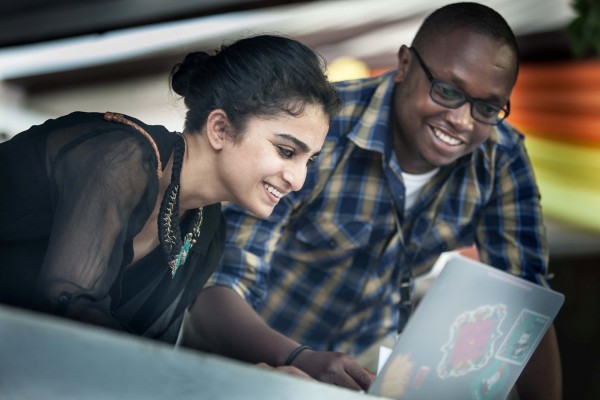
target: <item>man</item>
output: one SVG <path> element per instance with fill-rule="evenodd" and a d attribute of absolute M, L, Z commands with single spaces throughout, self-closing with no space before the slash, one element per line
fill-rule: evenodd
<path fill-rule="evenodd" d="M 519 71 L 515 35 L 500 15 L 488 7 L 473 3 L 457 3 L 440 8 L 425 20 L 410 47 L 402 46 L 398 54 L 398 69 L 376 78 L 338 83 L 337 90 L 344 105 L 340 116 L 333 121 L 318 165 L 308 167 L 305 186 L 300 191 L 283 197 L 270 218 L 261 221 L 233 206 L 225 207 L 230 245 L 212 287 L 203 291 L 204 301 L 219 311 L 206 311 L 205 324 L 223 324 L 223 333 L 233 325 L 250 336 L 241 343 L 226 336 L 207 338 L 205 349 L 225 351 L 239 358 L 281 366 L 294 347 L 290 363 L 316 378 L 350 387 L 365 387 L 372 376 L 357 368 L 354 361 L 337 352 L 357 356 L 382 339 L 395 334 L 407 320 L 410 304 L 407 288 L 412 277 L 427 272 L 442 252 L 476 244 L 481 261 L 543 285 L 547 274 L 547 250 L 537 188 L 521 135 L 503 121 L 510 113 L 510 95 Z M 550 329 L 518 382 L 520 398 L 560 399 L 561 395 L 561 370 L 554 328 Z M 245 298 L 271 327 L 258 318 L 234 291 Z"/>

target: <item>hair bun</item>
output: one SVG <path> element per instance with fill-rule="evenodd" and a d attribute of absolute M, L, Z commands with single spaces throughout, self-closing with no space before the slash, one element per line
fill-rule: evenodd
<path fill-rule="evenodd" d="M 171 75 L 171 85 L 173 90 L 180 96 L 185 97 L 188 89 L 191 78 L 199 70 L 203 68 L 206 62 L 211 56 L 205 52 L 194 52 L 187 54 L 183 60 L 174 66 Z"/>

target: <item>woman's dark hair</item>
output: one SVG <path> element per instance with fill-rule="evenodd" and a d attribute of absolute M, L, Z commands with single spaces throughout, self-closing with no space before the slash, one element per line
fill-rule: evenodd
<path fill-rule="evenodd" d="M 508 45 L 515 55 L 516 68 L 515 72 L 518 73 L 518 48 L 516 39 L 512 30 L 506 21 L 498 12 L 487 6 L 473 2 L 460 2 L 444 6 L 436 10 L 425 19 L 415 36 L 413 41 L 412 46 L 422 51 L 435 42 L 438 38 L 455 29 L 466 29 L 473 32 L 487 36 L 503 44 Z"/>
<path fill-rule="evenodd" d="M 242 132 L 249 117 L 256 116 L 271 116 L 283 112 L 296 116 L 302 114 L 306 105 L 313 104 L 321 107 L 325 115 L 331 119 L 339 111 L 340 103 L 334 88 L 328 81 L 324 71 L 325 65 L 321 57 L 300 42 L 286 37 L 273 35 L 259 35 L 239 40 L 229 45 L 224 45 L 213 56 L 201 51 L 188 54 L 181 63 L 175 65 L 171 73 L 171 87 L 178 94 L 182 96 L 188 109 L 185 125 L 186 130 L 197 131 L 203 127 L 210 112 L 216 109 L 223 109 L 237 132 Z"/>

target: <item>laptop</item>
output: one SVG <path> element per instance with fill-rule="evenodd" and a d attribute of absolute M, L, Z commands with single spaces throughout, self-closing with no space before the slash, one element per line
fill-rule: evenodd
<path fill-rule="evenodd" d="M 445 265 L 420 302 L 392 349 L 390 355 L 367 392 L 369 394 L 402 400 L 433 399 L 468 399 L 481 400 L 506 398 L 529 359 L 564 303 L 564 295 L 460 255 L 454 254 L 446 258 Z"/>

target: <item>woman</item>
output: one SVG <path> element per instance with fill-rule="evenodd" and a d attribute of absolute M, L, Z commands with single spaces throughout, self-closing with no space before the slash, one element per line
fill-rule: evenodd
<path fill-rule="evenodd" d="M 183 134 L 173 133 L 160 126 L 149 126 L 136 119 L 116 113 L 73 113 L 35 126 L 0 145 L 0 301 L 10 305 L 42 311 L 171 343 L 176 341 L 184 313 L 215 268 L 222 251 L 224 231 L 219 202 L 232 201 L 265 218 L 284 195 L 303 186 L 307 164 L 316 157 L 324 141 L 330 120 L 340 105 L 323 72 L 321 59 L 297 41 L 277 36 L 263 35 L 240 40 L 211 55 L 201 52 L 188 54 L 171 72 L 172 89 L 183 97 L 188 108 Z"/>

